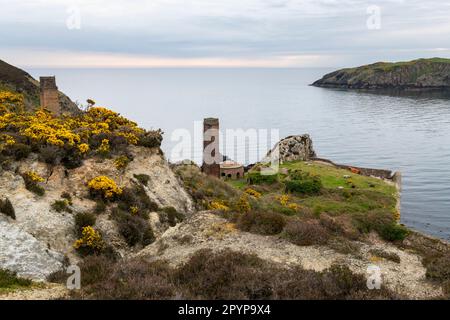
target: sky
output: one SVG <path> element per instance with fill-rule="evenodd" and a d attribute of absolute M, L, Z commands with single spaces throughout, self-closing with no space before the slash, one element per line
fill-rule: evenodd
<path fill-rule="evenodd" d="M 352 66 L 381 61 L 397 61 L 428 57 L 450 57 L 450 0 L 384 0 L 380 1 L 352 0 L 100 0 L 0 0 L 0 59 L 22 67 L 258 67 L 337 67 Z"/>

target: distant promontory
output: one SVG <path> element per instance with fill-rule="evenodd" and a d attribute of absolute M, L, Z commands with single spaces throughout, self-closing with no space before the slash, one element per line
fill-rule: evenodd
<path fill-rule="evenodd" d="M 377 90 L 384 89 L 407 90 L 450 90 L 450 59 L 438 58 L 433 58 L 429 59 L 420 59 L 407 62 L 397 62 L 395 63 L 381 62 L 354 68 L 348 68 L 335 71 L 326 75 L 321 79 L 314 82 L 312 86 L 322 87 L 352 89 L 360 89 Z"/>

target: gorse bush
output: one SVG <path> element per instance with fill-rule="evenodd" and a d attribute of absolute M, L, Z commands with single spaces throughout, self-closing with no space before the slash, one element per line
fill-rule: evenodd
<path fill-rule="evenodd" d="M 24 96 L 21 94 L 11 92 L 7 91 L 0 91 L 0 116 L 5 114 L 12 113 L 23 113 L 25 108 L 24 101 Z"/>
<path fill-rule="evenodd" d="M 24 180 L 26 189 L 30 191 L 39 196 L 43 196 L 45 193 L 45 189 L 39 184 L 45 181 L 45 179 L 40 176 L 40 175 L 33 171 L 26 171 L 22 176 Z"/>
<path fill-rule="evenodd" d="M 6 150 L 8 154 L 20 153 L 14 145 L 20 143 L 28 145 L 30 149 L 38 153 L 42 153 L 41 157 L 45 162 L 54 164 L 60 161 L 68 168 L 74 168 L 81 165 L 83 157 L 89 153 L 96 151 L 103 156 L 108 156 L 113 153 L 123 153 L 128 145 L 141 145 L 151 147 L 159 147 L 162 140 L 162 134 L 161 130 L 153 131 L 146 131 L 138 127 L 136 123 L 131 121 L 108 109 L 99 107 L 92 107 L 88 111 L 75 115 L 56 116 L 45 110 L 27 113 L 19 110 L 20 98 L 10 94 L 0 93 L 0 135 L 17 138 L 4 141 L 0 140 L 0 151 Z"/>
<path fill-rule="evenodd" d="M 80 212 L 75 215 L 75 231 L 78 237 L 82 237 L 82 232 L 85 227 L 91 226 L 91 227 L 95 225 L 96 221 L 96 217 L 94 214 L 87 212 Z"/>
<path fill-rule="evenodd" d="M 106 176 L 98 176 L 89 181 L 88 186 L 92 197 L 96 198 L 102 198 L 108 200 L 113 200 L 122 193 L 122 188 L 118 187 L 114 180 Z"/>
<path fill-rule="evenodd" d="M 92 254 L 97 254 L 101 252 L 105 247 L 101 234 L 91 226 L 87 226 L 82 228 L 82 234 L 80 239 L 76 240 L 73 246 L 76 249 L 83 255 Z"/>

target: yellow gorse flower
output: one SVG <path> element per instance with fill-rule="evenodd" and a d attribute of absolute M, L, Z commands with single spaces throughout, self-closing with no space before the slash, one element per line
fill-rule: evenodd
<path fill-rule="evenodd" d="M 136 206 L 131 206 L 130 209 L 131 214 L 137 214 L 139 212 L 139 208 Z"/>
<path fill-rule="evenodd" d="M 95 250 L 99 250 L 103 248 L 103 242 L 100 233 L 90 226 L 87 226 L 82 229 L 82 236 L 80 239 L 76 240 L 73 246 L 76 250 L 82 247 L 87 247 Z"/>
<path fill-rule="evenodd" d="M 78 146 L 78 150 L 81 152 L 79 153 L 86 154 L 89 150 L 90 149 L 88 144 L 84 143 L 83 143 L 79 145 Z"/>
<path fill-rule="evenodd" d="M 210 202 L 208 206 L 209 209 L 212 210 L 228 211 L 231 209 L 221 201 L 220 200 L 216 200 L 211 202 Z"/>
<path fill-rule="evenodd" d="M 26 177 L 30 180 L 37 183 L 46 181 L 45 180 L 44 178 L 43 178 L 37 173 L 33 171 L 29 171 L 25 172 Z"/>
<path fill-rule="evenodd" d="M 18 136 L 26 138 L 26 140 L 39 145 L 50 145 L 62 148 L 69 149 L 73 148 L 84 154 L 90 150 L 89 143 L 91 137 L 97 135 L 103 134 L 107 137 L 119 137 L 124 139 L 129 144 L 135 145 L 139 142 L 139 138 L 146 131 L 138 127 L 136 123 L 129 120 L 121 116 L 117 113 L 102 107 L 92 107 L 87 112 L 76 115 L 72 115 L 54 116 L 51 112 L 42 109 L 32 113 L 18 112 L 19 107 L 23 105 L 23 96 L 8 92 L 0 91 L 0 131 L 7 129 L 6 134 L 11 131 L 15 132 Z M 110 141 L 105 137 L 98 149 L 99 152 L 107 154 L 111 150 Z M 0 145 L 6 143 L 0 140 Z M 7 143 L 14 143 L 11 139 Z"/>
<path fill-rule="evenodd" d="M 281 196 L 277 196 L 276 198 L 279 202 L 281 205 L 285 206 L 289 203 L 290 199 L 290 196 L 288 195 L 279 195 Z"/>
<path fill-rule="evenodd" d="M 249 188 L 248 187 L 245 191 L 245 193 L 256 198 L 260 198 L 261 197 L 261 193 L 253 189 Z"/>
<path fill-rule="evenodd" d="M 89 189 L 93 191 L 100 192 L 104 198 L 105 198 L 109 199 L 114 197 L 114 196 L 122 194 L 122 189 L 119 187 L 117 185 L 114 181 L 108 177 L 104 176 L 98 176 L 90 181 L 88 184 Z"/>

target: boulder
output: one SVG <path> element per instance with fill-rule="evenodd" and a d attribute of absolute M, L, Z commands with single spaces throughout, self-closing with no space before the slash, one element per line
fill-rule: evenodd
<path fill-rule="evenodd" d="M 269 151 L 266 157 L 265 161 L 270 161 L 269 159 L 273 156 L 277 158 L 276 152 L 278 148 L 279 153 L 278 157 L 281 163 L 287 161 L 307 161 L 317 156 L 313 148 L 313 144 L 312 140 L 308 134 L 303 135 L 297 135 L 289 136 L 281 140 L 275 145 L 273 149 Z"/>

